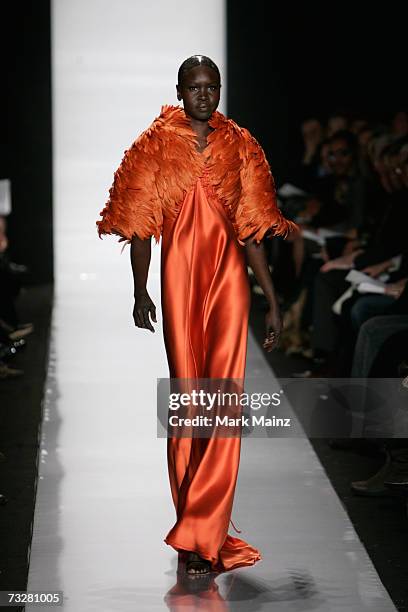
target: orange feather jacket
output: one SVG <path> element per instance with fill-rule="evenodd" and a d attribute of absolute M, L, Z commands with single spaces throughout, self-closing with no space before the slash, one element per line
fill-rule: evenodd
<path fill-rule="evenodd" d="M 262 148 L 248 130 L 239 127 L 234 121 L 215 110 L 208 123 L 214 129 L 207 138 L 208 145 L 201 154 L 197 149 L 197 137 L 191 126 L 189 118 L 181 107 L 167 105 L 162 107 L 160 116 L 140 135 L 125 153 L 121 163 L 114 175 L 114 182 L 109 191 L 109 199 L 100 214 L 103 218 L 96 222 L 98 234 L 115 234 L 121 236 L 120 242 L 126 240 L 129 244 L 134 234 L 143 239 L 153 236 L 158 244 L 162 232 L 163 216 L 176 217 L 185 196 L 206 168 L 209 182 L 226 209 L 240 244 L 251 235 L 258 243 L 265 236 L 286 235 L 297 227 L 294 223 L 284 218 L 278 207 L 274 179 Z"/>

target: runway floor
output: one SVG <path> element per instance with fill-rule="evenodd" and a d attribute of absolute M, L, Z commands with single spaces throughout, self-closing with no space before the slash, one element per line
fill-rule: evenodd
<path fill-rule="evenodd" d="M 384 612 L 395 609 L 307 439 L 244 439 L 233 517 L 244 538 L 261 550 L 264 559 L 253 567 L 243 568 L 208 579 L 187 580 L 176 575 L 177 553 L 162 541 L 174 519 L 166 471 L 165 440 L 155 437 L 154 378 L 144 376 L 145 387 L 136 383 L 143 364 L 132 359 L 132 344 L 136 337 L 126 338 L 120 325 L 115 347 L 101 340 L 96 319 L 87 317 L 93 306 L 86 299 L 78 300 L 74 292 L 70 301 L 67 296 L 54 312 L 48 376 L 46 385 L 40 468 L 28 586 L 28 590 L 61 590 L 64 594 L 63 609 L 71 612 L 155 610 L 189 610 L 358 611 L 366 610 Z M 251 334 L 249 340 L 247 373 L 273 376 Z M 119 298 L 110 303 L 106 324 L 120 319 Z M 75 335 L 69 332 L 69 320 L 83 322 Z M 96 301 L 100 298 L 95 291 L 91 299 Z M 146 353 L 146 362 L 153 356 Z"/>

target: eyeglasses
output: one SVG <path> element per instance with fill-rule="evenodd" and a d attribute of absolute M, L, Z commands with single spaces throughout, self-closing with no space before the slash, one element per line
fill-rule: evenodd
<path fill-rule="evenodd" d="M 340 157 L 344 158 L 352 154 L 351 149 L 345 148 L 343 149 L 332 150 L 328 152 L 328 159 L 333 161 L 337 158 Z"/>

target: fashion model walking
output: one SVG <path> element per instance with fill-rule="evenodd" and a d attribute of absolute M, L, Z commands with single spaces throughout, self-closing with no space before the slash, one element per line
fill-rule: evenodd
<path fill-rule="evenodd" d="M 156 309 L 146 289 L 151 252 L 151 238 L 162 239 L 161 258 L 161 299 L 164 338 L 171 378 L 244 379 L 245 371 L 250 293 L 247 271 L 247 262 L 251 267 L 270 305 L 265 317 L 265 350 L 271 351 L 278 341 L 282 323 L 262 240 L 273 235 L 284 235 L 295 229 L 295 225 L 283 217 L 277 206 L 274 181 L 262 148 L 250 133 L 216 110 L 219 104 L 221 84 L 218 66 L 207 56 L 195 55 L 184 61 L 178 72 L 177 97 L 184 106 L 163 106 L 160 114 L 127 151 L 115 175 L 109 199 L 97 223 L 99 234 L 117 234 L 130 245 L 135 301 L 133 315 L 136 326 L 154 331 L 153 323 L 157 322 Z M 260 552 L 245 541 L 228 534 L 240 456 L 241 438 L 237 437 L 168 438 L 168 466 L 171 490 L 177 519 L 164 541 L 186 556 L 186 571 L 191 574 L 225 571 L 238 567 L 251 565 L 261 559 Z"/>

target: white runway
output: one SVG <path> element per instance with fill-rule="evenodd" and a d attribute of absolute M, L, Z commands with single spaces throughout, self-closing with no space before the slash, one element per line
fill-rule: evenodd
<path fill-rule="evenodd" d="M 224 29 L 223 2 L 208 1 L 203 22 L 203 6 L 183 0 L 167 3 L 162 0 L 148 4 L 123 0 L 113 3 L 106 0 L 54 0 L 53 8 L 54 200 L 56 266 L 56 290 L 42 432 L 40 468 L 29 573 L 28 590 L 63 590 L 65 612 L 128 612 L 158 610 L 322 611 L 387 612 L 395 610 L 307 439 L 244 439 L 233 517 L 244 538 L 261 550 L 264 559 L 256 565 L 221 575 L 201 593 L 191 594 L 181 580 L 175 588 L 177 554 L 162 541 L 175 520 L 167 473 L 165 440 L 156 438 L 156 378 L 168 376 L 162 336 L 159 290 L 159 247 L 154 245 L 149 290 L 158 310 L 156 334 L 135 328 L 132 319 L 132 281 L 128 246 L 121 256 L 116 237 L 97 238 L 95 223 L 124 150 L 160 111 L 161 104 L 176 103 L 174 92 L 178 64 L 192 52 L 208 53 L 224 69 Z M 261 351 L 249 336 L 247 376 L 269 374 Z M 50 607 L 26 606 L 32 612 Z"/>

